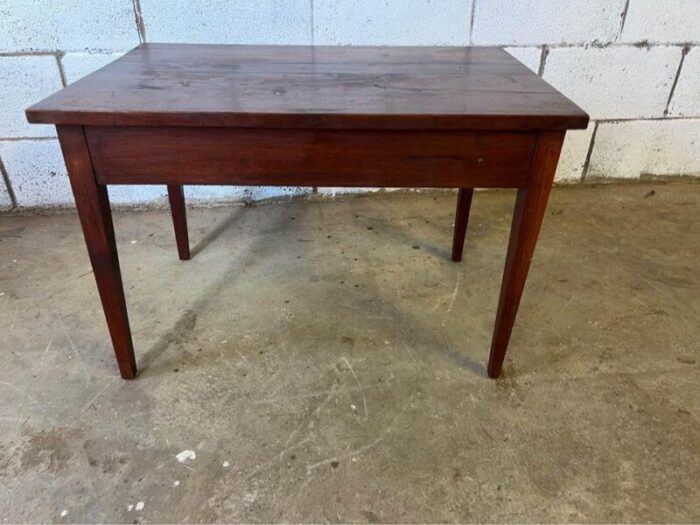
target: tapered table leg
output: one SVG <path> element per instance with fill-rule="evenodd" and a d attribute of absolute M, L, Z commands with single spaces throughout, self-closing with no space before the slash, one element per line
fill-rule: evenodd
<path fill-rule="evenodd" d="M 461 261 L 462 257 L 464 243 L 472 200 L 473 192 L 473 188 L 460 188 L 458 192 L 457 206 L 456 210 L 454 232 L 452 250 L 452 260 L 456 262 Z"/>
<path fill-rule="evenodd" d="M 168 185 L 168 193 L 171 211 L 174 227 L 177 246 L 180 260 L 186 260 L 190 259 L 190 251 L 187 224 L 185 202 L 183 187 L 180 185 Z"/>
<path fill-rule="evenodd" d="M 527 187 L 518 190 L 505 266 L 488 367 L 488 375 L 492 378 L 497 378 L 500 374 L 523 290 L 539 233 L 565 133 L 561 131 L 540 132 L 534 155 Z"/>
<path fill-rule="evenodd" d="M 108 195 L 106 186 L 98 184 L 95 177 L 83 129 L 81 126 L 57 126 L 58 134 L 84 235 L 87 248 L 97 284 L 121 376 L 125 379 L 133 379 L 136 374 L 136 366 L 130 329 L 120 270 Z"/>

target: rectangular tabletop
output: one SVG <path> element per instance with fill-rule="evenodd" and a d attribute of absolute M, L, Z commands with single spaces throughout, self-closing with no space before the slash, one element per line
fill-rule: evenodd
<path fill-rule="evenodd" d="M 173 126 L 338 129 L 562 130 L 586 127 L 588 120 L 586 113 L 502 49 L 482 47 L 345 47 L 142 44 L 117 60 L 29 108 L 27 114 L 29 122 L 92 126 Z"/>

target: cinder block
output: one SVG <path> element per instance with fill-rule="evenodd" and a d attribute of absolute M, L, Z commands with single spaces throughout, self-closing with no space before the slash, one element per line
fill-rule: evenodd
<path fill-rule="evenodd" d="M 600 123 L 596 136 L 594 147 L 588 171 L 587 178 L 599 177 L 618 178 L 637 178 L 643 175 L 700 175 L 700 120 L 669 120 L 617 122 L 619 123 Z"/>
<path fill-rule="evenodd" d="M 78 0 L 3 0 L 0 5 L 0 15 L 3 21 L 3 28 L 0 32 L 0 51 L 70 51 L 127 49 L 139 44 L 139 40 L 132 0 L 114 0 L 95 3 Z"/>
<path fill-rule="evenodd" d="M 505 50 L 535 73 L 538 73 L 542 55 L 542 49 L 539 47 L 507 47 Z"/>
<path fill-rule="evenodd" d="M 55 136 L 55 130 L 53 126 L 47 125 L 31 125 L 27 123 L 24 111 L 28 106 L 50 95 L 62 87 L 58 65 L 55 56 L 13 56 L 11 57 L 0 57 L 0 118 L 0 138 L 4 138 L 25 136 L 30 137 Z"/>
<path fill-rule="evenodd" d="M 210 0 L 194 4 L 191 0 L 141 0 L 140 3 L 148 41 L 155 42 L 268 44 L 311 44 L 311 19 L 310 4 L 308 0 Z"/>
<path fill-rule="evenodd" d="M 185 196 L 187 204 L 194 204 L 230 202 L 249 202 L 281 197 L 289 197 L 312 192 L 311 188 L 293 187 L 267 187 L 245 186 L 195 186 L 185 185 Z M 110 185 L 108 189 L 110 197 L 110 202 L 116 205 L 167 205 L 167 189 L 165 185 Z"/>
<path fill-rule="evenodd" d="M 700 115 L 700 47 L 695 47 L 689 51 L 684 60 L 681 72 L 669 109 L 669 114 L 673 116 L 695 117 Z"/>
<path fill-rule="evenodd" d="M 677 47 L 661 47 L 643 48 L 622 46 L 603 48 L 567 48 L 551 49 L 546 61 L 543 78 L 583 108 L 595 119 L 610 119 L 662 117 L 681 57 L 681 49 Z"/>
<path fill-rule="evenodd" d="M 186 200 L 189 202 L 220 202 L 257 201 L 279 197 L 290 197 L 310 193 L 312 189 L 304 187 L 268 187 L 246 186 L 185 186 Z"/>
<path fill-rule="evenodd" d="M 357 0 L 350 2 L 343 0 L 313 0 L 314 40 L 316 44 L 335 45 L 339 44 L 352 45 L 466 45 L 469 40 L 469 18 L 471 10 L 471 0 L 442 0 L 437 3 L 430 0 Z"/>
<path fill-rule="evenodd" d="M 475 6 L 472 34 L 472 43 L 479 45 L 523 45 L 603 43 L 611 42 L 616 37 L 621 21 L 621 14 L 624 8 L 624 0 L 478 0 Z"/>
<path fill-rule="evenodd" d="M 19 207 L 54 207 L 75 206 L 60 148 L 57 139 L 49 140 L 35 140 L 0 142 L 0 154 L 11 182 Z"/>
<path fill-rule="evenodd" d="M 5 210 L 11 207 L 11 200 L 5 184 L 4 178 L 0 176 L 0 210 Z"/>
<path fill-rule="evenodd" d="M 167 201 L 167 187 L 164 185 L 109 185 L 108 188 L 110 203 L 119 206 L 153 205 L 152 204 L 166 205 Z"/>
<path fill-rule="evenodd" d="M 318 192 L 319 194 L 333 197 L 337 195 L 357 193 L 372 193 L 377 192 L 382 190 L 382 188 L 370 187 L 319 187 Z"/>
<path fill-rule="evenodd" d="M 624 42 L 680 43 L 700 42 L 700 0 L 630 0 L 624 27 L 620 40 Z"/>
<path fill-rule="evenodd" d="M 116 53 L 101 54 L 89 53 L 69 53 L 63 56 L 61 60 L 66 77 L 67 82 L 71 83 L 89 74 L 115 60 L 124 54 L 124 52 L 118 52 Z"/>
<path fill-rule="evenodd" d="M 595 124 L 591 122 L 586 130 L 572 130 L 567 132 L 556 173 L 555 182 L 568 183 L 576 182 L 580 181 L 582 176 L 586 158 L 589 150 Z"/>

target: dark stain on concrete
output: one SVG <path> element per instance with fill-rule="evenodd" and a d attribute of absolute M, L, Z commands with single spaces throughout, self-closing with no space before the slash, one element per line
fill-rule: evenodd
<path fill-rule="evenodd" d="M 53 472 L 59 472 L 67 468 L 74 455 L 75 441 L 83 434 L 80 430 L 64 427 L 59 427 L 46 430 L 31 431 L 23 436 L 20 452 L 20 465 L 22 469 L 38 469 Z"/>

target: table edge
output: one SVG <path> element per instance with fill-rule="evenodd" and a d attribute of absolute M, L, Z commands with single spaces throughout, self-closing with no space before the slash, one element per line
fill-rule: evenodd
<path fill-rule="evenodd" d="M 28 122 L 34 124 L 74 125 L 85 126 L 146 126 L 272 128 L 335 129 L 457 130 L 562 130 L 587 128 L 590 118 L 585 112 L 565 115 L 433 115 L 393 115 L 306 113 L 218 113 L 178 112 L 174 113 L 150 112 L 129 113 L 62 111 L 42 109 L 33 105 L 25 111 Z"/>

